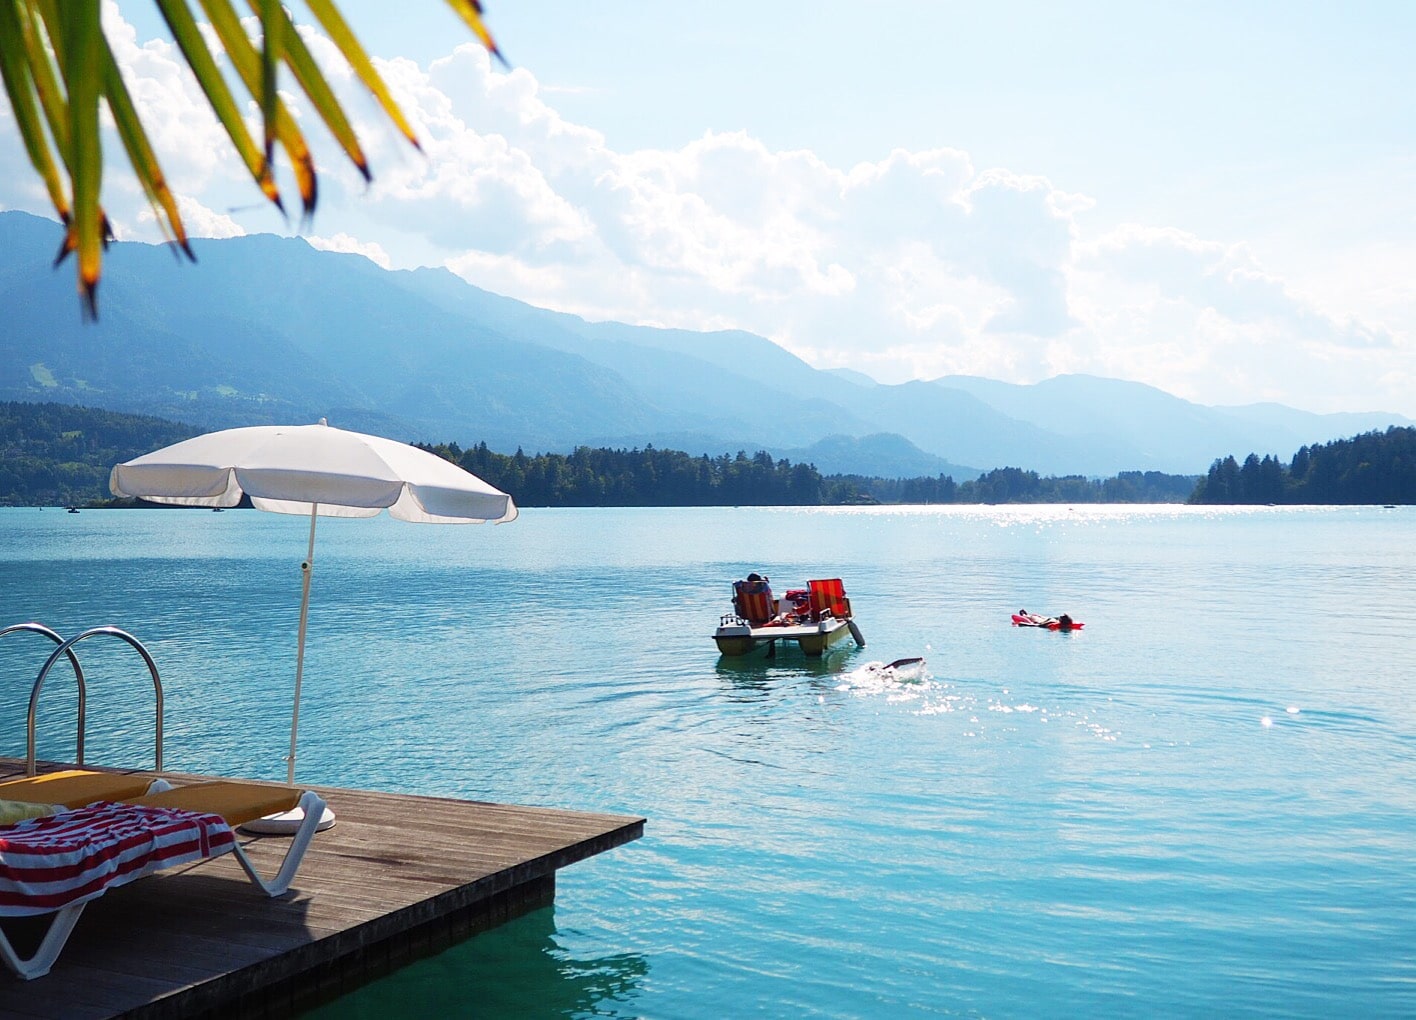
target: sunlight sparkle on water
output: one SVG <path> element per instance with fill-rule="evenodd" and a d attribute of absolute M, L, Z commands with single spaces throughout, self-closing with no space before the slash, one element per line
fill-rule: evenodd
<path fill-rule="evenodd" d="M 844 673 L 836 689 L 843 692 L 849 692 L 858 696 L 885 695 L 890 702 L 918 699 L 925 692 L 936 688 L 925 664 L 920 662 L 898 667 L 879 662 L 869 662 L 856 669 Z"/>
<path fill-rule="evenodd" d="M 648 816 L 645 839 L 566 870 L 554 903 L 334 1002 L 319 1018 L 464 1015 L 468 990 L 496 986 L 521 999 L 496 1015 L 715 1018 L 725 1016 L 1079 1016 L 1416 1017 L 1416 876 L 1409 857 L 1416 832 L 1416 723 L 1409 692 L 1416 650 L 1389 610 L 1416 600 L 1416 516 L 1364 508 L 1015 507 L 534 510 L 509 529 L 414 528 L 383 518 L 320 529 L 321 585 L 311 607 L 307 688 L 313 723 L 302 731 L 301 777 L 312 783 Z M 299 590 L 300 521 L 270 514 L 82 513 L 0 508 L 3 623 L 36 617 L 66 633 L 109 619 L 153 642 L 166 688 L 165 760 L 185 771 L 283 780 Z M 720 657 L 708 636 L 726 604 L 727 579 L 767 563 L 784 576 L 843 575 L 870 645 L 822 656 Z M 88 753 L 107 764 L 145 766 L 152 690 L 98 679 L 108 710 L 90 713 Z M 1087 630 L 1071 636 L 1013 630 L 1009 613 L 1033 605 L 1083 612 Z M 37 665 L 19 639 L 0 648 L 12 717 L 22 719 Z M 72 710 L 40 720 L 40 747 L 73 747 Z M 867 660 L 926 655 L 929 669 L 909 677 Z M 653 620 L 652 644 L 610 622 Z M 1255 709 L 1262 734 L 1234 732 Z"/>

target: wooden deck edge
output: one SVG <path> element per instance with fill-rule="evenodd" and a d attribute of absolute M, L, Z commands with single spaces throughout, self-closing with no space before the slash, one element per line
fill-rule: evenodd
<path fill-rule="evenodd" d="M 291 1016 L 328 1003 L 419 960 L 430 957 L 472 937 L 538 909 L 552 905 L 555 893 L 555 872 L 471 903 L 453 912 L 433 914 L 416 925 L 389 933 L 383 938 L 365 942 L 352 931 L 332 938 L 343 945 L 338 955 L 313 962 L 294 973 L 288 973 L 305 953 L 291 954 L 145 1006 L 124 1015 L 132 1020 L 222 1020 L 253 1017 L 275 1018 Z M 265 971 L 280 971 L 284 976 L 271 975 Z"/>
<path fill-rule="evenodd" d="M 287 1016 L 329 1001 L 415 961 L 437 953 L 466 939 L 554 902 L 556 870 L 640 838 L 646 821 L 642 817 L 601 835 L 468 884 L 447 891 L 281 955 L 175 993 L 124 1014 L 134 1020 L 184 1020 L 195 1017 L 213 1020 L 229 1017 Z"/>

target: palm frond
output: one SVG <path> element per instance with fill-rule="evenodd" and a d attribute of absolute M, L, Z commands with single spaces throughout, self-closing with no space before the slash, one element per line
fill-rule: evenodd
<path fill-rule="evenodd" d="M 447 0 L 448 3 L 474 33 L 485 48 L 505 66 L 509 66 L 489 32 L 482 17 L 483 7 L 480 0 Z"/>
<path fill-rule="evenodd" d="M 51 3 L 27 5 L 29 9 L 22 11 L 22 26 L 25 49 L 29 56 L 29 68 L 51 136 L 67 172 L 72 172 L 68 163 L 69 143 L 67 91 L 60 81 L 59 71 L 47 48 L 49 38 L 62 36 L 56 26 L 57 12 Z"/>
<path fill-rule="evenodd" d="M 264 195 L 284 214 L 284 208 L 269 162 L 249 132 L 237 102 L 206 43 L 188 4 L 183 0 L 156 0 L 157 5 L 189 67 L 245 166 Z"/>
<path fill-rule="evenodd" d="M 331 0 L 307 0 L 307 5 L 314 17 L 344 57 L 359 79 L 378 101 L 385 113 L 410 143 L 421 150 L 421 145 L 400 109 L 393 100 L 389 90 L 365 51 Z"/>
<path fill-rule="evenodd" d="M 67 226 L 72 216 L 69 201 L 40 116 L 31 53 L 25 42 L 28 35 L 28 12 L 17 7 L 13 0 L 0 0 L 0 78 L 9 97 L 20 135 L 31 164 L 40 177 L 62 222 Z"/>
<path fill-rule="evenodd" d="M 251 95 L 261 102 L 267 135 L 265 148 L 267 163 L 273 156 L 272 139 L 278 140 L 291 164 L 301 198 L 304 218 L 308 219 L 313 214 L 317 197 L 317 178 L 312 154 L 304 137 L 276 91 L 264 92 L 264 66 L 261 55 L 246 32 L 229 0 L 201 0 L 203 10 L 207 13 L 233 67 Z"/>
<path fill-rule="evenodd" d="M 72 184 L 73 218 L 71 229 L 77 254 L 79 285 L 85 311 L 90 318 L 97 317 L 96 293 L 100 275 L 102 237 L 99 198 L 103 170 L 99 111 L 102 32 L 100 0 L 65 0 L 62 28 L 62 45 L 55 44 L 61 72 L 68 91 L 69 162 Z"/>
<path fill-rule="evenodd" d="M 283 8 L 277 4 L 274 21 L 267 30 L 280 33 L 283 37 L 282 52 L 298 83 L 349 159 L 359 170 L 366 181 L 370 179 L 368 164 L 358 140 L 326 79 Z"/>
<path fill-rule="evenodd" d="M 255 93 L 260 104 L 264 128 L 264 142 L 267 161 L 272 158 L 274 142 L 277 134 L 276 122 L 278 105 L 278 71 L 282 58 L 284 35 L 280 25 L 281 15 L 280 0 L 252 0 L 252 7 L 259 16 L 264 40 L 260 56 L 261 83 L 259 91 Z"/>
<path fill-rule="evenodd" d="M 104 165 L 100 127 L 100 104 L 106 102 L 130 164 L 167 238 L 192 256 L 178 206 L 101 25 L 101 0 L 0 0 L 0 77 L 27 155 L 66 231 L 57 261 L 75 252 L 82 307 L 87 317 L 95 317 L 103 247 L 112 234 L 100 201 Z M 314 213 L 318 183 L 313 154 L 278 90 L 281 67 L 287 68 L 341 149 L 367 180 L 371 173 L 361 143 L 325 76 L 279 0 L 249 0 L 263 31 L 259 47 L 248 34 L 229 0 L 198 0 L 234 72 L 261 112 L 264 137 L 258 142 L 246 124 L 241 107 L 198 24 L 189 0 L 154 0 L 203 94 L 231 141 L 238 156 L 264 195 L 284 212 L 271 167 L 277 145 L 290 162 L 306 219 Z M 306 0 L 311 13 L 401 134 L 416 147 L 419 140 L 333 0 Z M 480 0 L 446 0 L 488 50 L 507 65 L 485 25 Z"/>
<path fill-rule="evenodd" d="M 177 206 L 176 198 L 172 193 L 120 73 L 118 65 L 105 39 L 101 39 L 102 85 L 121 140 L 136 175 L 148 198 L 160 227 L 171 242 L 175 243 L 189 258 L 195 261 Z"/>

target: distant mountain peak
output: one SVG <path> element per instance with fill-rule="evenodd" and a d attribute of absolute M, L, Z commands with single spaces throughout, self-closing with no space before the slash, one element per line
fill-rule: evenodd
<path fill-rule="evenodd" d="M 203 427 L 316 420 L 337 408 L 341 423 L 400 438 L 487 444 L 494 450 L 565 451 L 610 437 L 629 446 L 680 438 L 688 452 L 718 454 L 749 448 L 816 463 L 821 471 L 887 475 L 964 473 L 1010 466 L 1057 474 L 1111 475 L 1127 469 L 1198 475 L 1216 458 L 1253 452 L 1289 455 L 1299 447 L 1391 424 L 1411 424 L 1397 415 L 1314 415 L 1275 405 L 1207 409 L 1146 385 L 1076 373 L 1023 386 L 964 375 L 888 386 L 848 367 L 821 372 L 766 338 L 738 329 L 707 332 L 584 320 L 475 287 L 443 267 L 388 271 L 361 256 L 317 249 L 302 238 L 268 234 L 200 241 L 199 265 L 178 265 L 161 246 L 127 242 L 115 246 L 106 262 L 102 319 L 85 327 L 75 313 L 71 276 L 49 269 L 62 229 L 55 222 L 15 211 L 0 214 L 0 400 L 49 401 L 165 417 Z"/>

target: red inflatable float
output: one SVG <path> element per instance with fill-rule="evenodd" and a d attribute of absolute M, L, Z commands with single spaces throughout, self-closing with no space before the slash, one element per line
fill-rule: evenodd
<path fill-rule="evenodd" d="M 1042 628 L 1052 630 L 1078 630 L 1084 627 L 1083 622 L 1075 621 L 1069 616 L 1065 614 L 1059 617 L 1050 617 L 1029 613 L 1021 609 L 1019 613 L 1012 614 L 1011 618 L 1013 626 Z"/>

